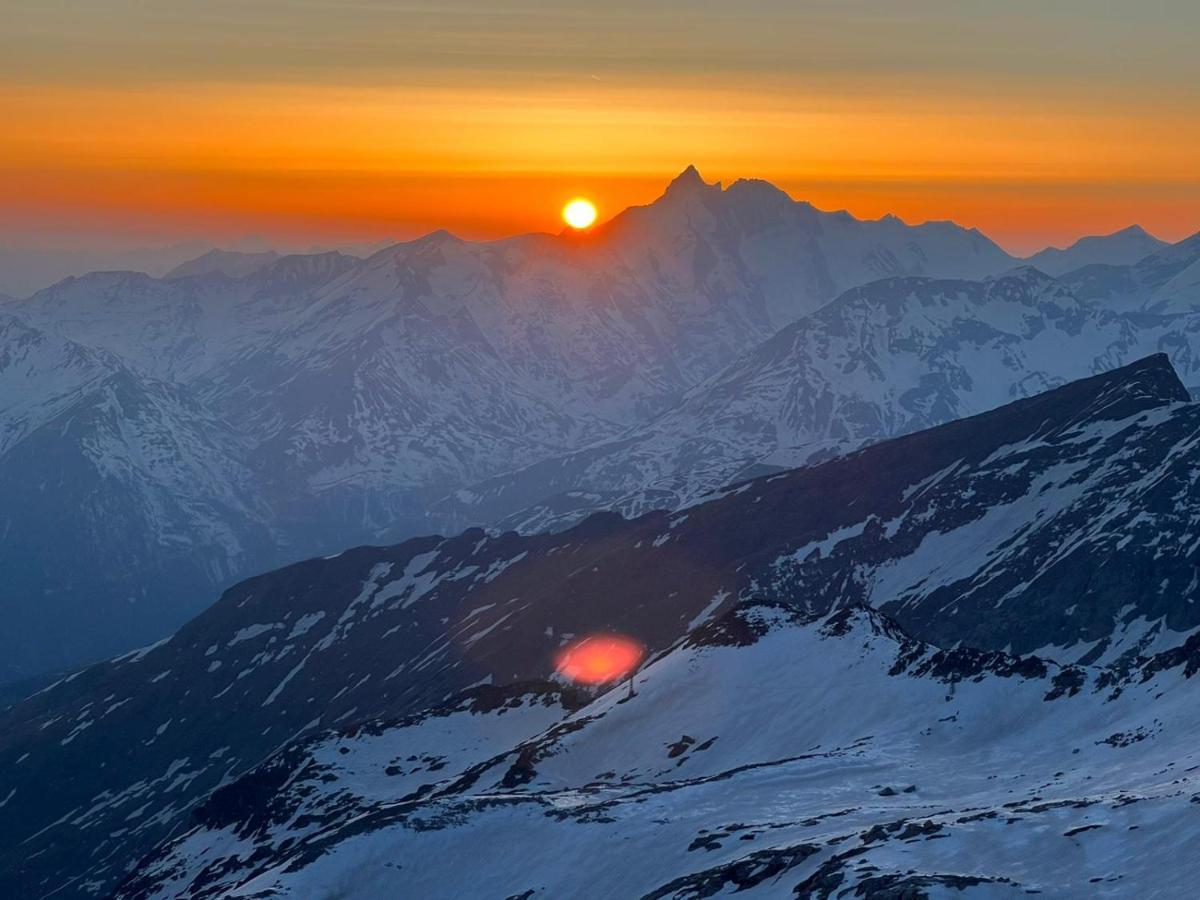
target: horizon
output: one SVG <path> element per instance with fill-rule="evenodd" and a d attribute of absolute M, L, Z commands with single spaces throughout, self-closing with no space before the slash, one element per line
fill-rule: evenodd
<path fill-rule="evenodd" d="M 41 239 L 22 244 L 19 239 L 4 241 L 4 248 L 40 252 L 119 253 L 131 250 L 155 250 L 187 246 L 247 253 L 271 250 L 299 254 L 368 245 L 412 242 L 439 232 L 446 232 L 461 240 L 474 243 L 487 243 L 534 235 L 558 235 L 565 231 L 554 207 L 551 215 L 541 215 L 545 227 L 482 228 L 469 223 L 419 223 L 399 233 L 371 232 L 326 235 L 316 232 L 265 229 L 221 232 L 181 232 L 155 240 L 151 233 L 138 230 L 90 234 L 88 242 L 74 243 L 78 236 L 64 237 L 64 232 L 35 233 Z M 1046 250 L 1067 249 L 1085 238 L 1110 236 L 1135 229 L 1171 245 L 1200 233 L 1200 209 L 1193 224 L 1183 221 L 1168 233 L 1147 225 L 1136 217 L 1120 224 L 1088 229 L 1087 225 L 1041 241 L 1029 238 L 1020 243 L 992 234 L 986 228 L 929 210 L 928 217 L 911 217 L 889 208 L 879 212 L 861 213 L 850 205 L 825 205 L 787 189 L 783 184 L 768 177 L 750 174 L 711 179 L 692 162 L 662 179 L 644 178 L 647 194 L 616 208 L 594 194 L 587 195 L 596 201 L 601 214 L 593 227 L 598 228 L 628 210 L 653 205 L 672 182 L 693 168 L 708 186 L 720 186 L 723 191 L 740 181 L 765 182 L 785 193 L 793 203 L 807 205 L 826 215 L 845 214 L 861 222 L 878 222 L 892 217 L 911 227 L 945 223 L 981 233 L 1007 253 L 1021 260 Z"/>
<path fill-rule="evenodd" d="M 816 206 L 874 220 L 890 212 L 908 222 L 947 220 L 980 230 L 1018 257 L 1138 223 L 1165 241 L 1178 241 L 1200 228 L 1200 187 L 1191 151 L 1200 136 L 1200 99 L 1186 86 L 1200 81 L 1200 66 L 1184 36 L 1200 25 L 1200 10 L 1180 0 L 1160 0 L 1137 9 L 1072 0 L 1047 10 L 1028 0 L 999 9 L 928 0 L 889 10 L 864 2 L 796 6 L 763 0 L 739 11 L 664 2 L 651 8 L 622 1 L 600 12 L 581 3 L 492 5 L 470 0 L 438 4 L 220 3 L 200 7 L 174 0 L 150 8 L 122 0 L 100 9 L 90 5 L 20 4 L 0 39 L 0 108 L 9 131 L 0 145 L 0 243 L 77 250 L 201 239 L 220 246 L 252 234 L 291 245 L 407 239 L 442 228 L 471 240 L 553 230 L 560 207 L 573 195 L 592 197 L 602 214 L 651 201 L 682 157 L 723 183 L 753 174 Z"/>
<path fill-rule="evenodd" d="M 571 229 L 559 221 L 557 229 L 517 231 L 492 235 L 465 234 L 445 225 L 437 225 L 409 236 L 365 236 L 358 240 L 345 239 L 322 242 L 313 238 L 285 238 L 277 240 L 265 234 L 243 234 L 225 239 L 196 236 L 186 239 L 169 239 L 156 243 L 134 241 L 126 245 L 67 247 L 59 245 L 39 247 L 10 245 L 0 246 L 0 252 L 29 252 L 45 256 L 65 272 L 32 289 L 41 290 L 65 278 L 82 276 L 93 272 L 130 271 L 161 277 L 178 266 L 214 252 L 249 254 L 273 252 L 281 256 L 341 252 L 361 259 L 395 246 L 419 241 L 439 233 L 445 233 L 464 243 L 486 244 L 537 236 L 561 237 L 570 235 Z M 1109 237 L 1135 229 L 1169 245 L 1185 240 L 1200 232 L 1200 224 L 1173 241 L 1134 221 L 1110 231 L 1084 233 L 1055 244 L 1039 245 L 1028 251 L 1015 251 L 985 230 L 947 218 L 911 220 L 890 211 L 872 217 L 860 216 L 848 208 L 825 208 L 792 194 L 768 179 L 751 176 L 710 180 L 691 162 L 659 186 L 658 193 L 646 202 L 636 203 L 614 210 L 601 207 L 599 219 L 588 230 L 602 230 L 613 221 L 631 210 L 649 207 L 661 201 L 670 185 L 694 172 L 704 185 L 727 191 L 737 182 L 764 182 L 785 193 L 792 203 L 809 206 L 824 215 L 847 215 L 859 222 L 878 222 L 893 218 L 906 226 L 916 228 L 932 224 L 946 224 L 976 232 L 1021 263 L 1045 251 L 1066 250 L 1087 239 Z M 149 258 L 175 251 L 179 257 L 167 263 L 156 260 L 157 265 L 129 266 L 103 264 L 104 259 L 121 261 L 133 255 L 144 254 Z M 68 272 L 74 256 L 100 263 L 89 266 L 82 262 Z M 19 297 L 33 292 L 27 289 L 12 295 Z M 0 280 L 0 294 L 7 284 Z"/>

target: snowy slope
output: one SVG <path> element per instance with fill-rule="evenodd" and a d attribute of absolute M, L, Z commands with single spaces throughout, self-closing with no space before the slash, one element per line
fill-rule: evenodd
<path fill-rule="evenodd" d="M 426 749 L 425 721 L 339 734 L 293 748 L 220 792 L 199 810 L 197 825 L 159 850 L 116 893 L 121 898 L 276 897 L 543 897 L 872 896 L 1015 896 L 1184 896 L 1200 869 L 1185 847 L 1198 836 L 1192 804 L 1200 785 L 1192 725 L 1196 689 L 1184 660 L 1154 660 L 1117 682 L 1106 672 L 966 650 L 944 652 L 915 641 L 870 609 L 849 608 L 825 619 L 807 620 L 771 603 L 742 606 L 701 629 L 639 673 L 632 698 L 619 687 L 538 734 L 509 744 L 496 740 L 490 760 L 443 740 L 435 744 L 440 777 L 424 776 L 417 791 L 400 757 Z M 471 726 L 493 736 L 485 714 Z"/>
<path fill-rule="evenodd" d="M 1159 250 L 1131 265 L 1100 263 L 1089 265 L 1065 274 L 1062 280 L 1082 299 L 1101 303 L 1111 309 L 1136 309 L 1163 314 L 1192 312 L 1200 306 L 1200 233 Z"/>
<path fill-rule="evenodd" d="M 217 270 L 160 280 L 137 272 L 97 272 L 63 281 L 11 306 L 8 311 L 34 326 L 118 355 L 129 367 L 187 386 L 210 370 L 267 341 L 299 313 L 315 289 L 349 270 L 357 261 L 341 254 L 327 253 L 308 256 L 284 256 L 238 278 Z"/>
<path fill-rule="evenodd" d="M 225 581 L 247 561 L 271 558 L 277 540 L 266 523 L 273 517 L 242 460 L 245 452 L 226 426 L 175 386 L 129 370 L 117 358 L 33 329 L 9 317 L 0 316 L 0 403 L 4 424 L 0 432 L 0 568 L 5 573 L 0 598 L 8 626 L 0 636 L 0 677 L 12 679 L 108 655 L 175 625 L 211 595 L 211 585 Z"/>
<path fill-rule="evenodd" d="M 264 353 L 304 360 L 318 347 L 368 345 L 382 322 L 420 312 L 454 338 L 485 344 L 509 370 L 509 381 L 569 414 L 629 423 L 662 408 L 686 389 L 716 372 L 743 350 L 848 288 L 887 275 L 912 274 L 978 278 L 1007 269 L 1015 261 L 978 232 L 944 222 L 910 226 L 893 217 L 866 222 L 797 202 L 765 182 L 738 181 L 726 189 L 707 183 L 689 166 L 652 205 L 627 210 L 588 234 L 532 235 L 485 243 L 467 242 L 442 231 L 382 250 L 361 263 L 335 253 L 307 258 L 339 260 L 338 268 L 308 282 L 285 322 L 272 320 L 260 301 L 260 282 L 293 256 L 272 261 L 269 254 L 207 254 L 159 281 L 120 272 L 68 280 L 19 304 L 32 324 L 120 354 L 137 367 L 189 380 L 216 363 L 236 359 L 249 343 Z"/>
<path fill-rule="evenodd" d="M 415 715 L 479 684 L 508 685 L 547 679 L 557 650 L 572 637 L 608 629 L 633 634 L 656 652 L 670 648 L 690 629 L 739 602 L 771 599 L 806 619 L 867 603 L 887 611 L 914 640 L 1038 654 L 1066 665 L 1110 667 L 1123 678 L 1147 657 L 1186 643 L 1200 625 L 1195 563 L 1200 530 L 1195 452 L 1200 438 L 1200 406 L 1191 403 L 1165 358 L 1160 356 L 978 416 L 888 442 L 815 466 L 750 481 L 677 513 L 657 512 L 632 521 L 601 514 L 561 534 L 488 536 L 478 528 L 453 538 L 425 538 L 386 548 L 365 547 L 282 569 L 239 584 L 165 643 L 87 670 L 8 710 L 0 728 L 0 848 L 5 890 L 70 897 L 104 892 L 127 874 L 137 857 L 185 826 L 197 802 L 300 738 Z"/>
<path fill-rule="evenodd" d="M 672 410 L 618 437 L 457 492 L 437 507 L 439 512 L 460 522 L 497 521 L 522 530 L 563 526 L 596 509 L 615 508 L 628 514 L 678 506 L 747 474 L 800 464 L 873 441 L 985 411 L 1007 402 L 1160 351 L 1169 352 L 1186 385 L 1200 385 L 1200 315 L 1152 314 L 1115 311 L 1079 300 L 1065 285 L 1029 267 L 986 281 L 953 281 L 916 278 L 885 279 L 850 291 L 812 315 L 793 323 L 691 392 Z"/>
<path fill-rule="evenodd" d="M 71 342 L 40 332 L 12 316 L 0 313 L 0 396 L 3 400 L 4 415 L 0 425 L 0 455 L 16 444 L 27 435 L 71 406 L 80 394 L 104 379 L 114 368 L 115 360 Z"/>
<path fill-rule="evenodd" d="M 1140 225 L 1132 225 L 1126 228 L 1108 235 L 1083 237 L 1066 248 L 1047 248 L 1027 258 L 1028 264 L 1052 276 L 1059 276 L 1088 265 L 1096 264 L 1113 265 L 1131 265 L 1152 254 L 1169 246 L 1168 242 L 1160 240 L 1147 232 Z"/>

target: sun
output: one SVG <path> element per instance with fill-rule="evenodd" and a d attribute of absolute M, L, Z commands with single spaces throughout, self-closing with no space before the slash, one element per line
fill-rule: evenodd
<path fill-rule="evenodd" d="M 569 226 L 575 229 L 584 229 L 590 226 L 596 221 L 597 213 L 595 205 L 589 200 L 582 198 L 576 198 L 567 203 L 562 210 L 562 218 Z"/>

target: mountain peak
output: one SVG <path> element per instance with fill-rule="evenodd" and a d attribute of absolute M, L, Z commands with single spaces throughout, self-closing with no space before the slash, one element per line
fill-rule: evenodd
<path fill-rule="evenodd" d="M 666 196 L 672 196 L 682 194 L 690 194 L 703 191 L 713 190 L 720 191 L 722 185 L 718 182 L 712 184 L 706 183 L 694 165 L 689 164 L 683 171 L 670 182 L 666 190 Z"/>
<path fill-rule="evenodd" d="M 1168 246 L 1136 223 L 1121 229 L 1108 234 L 1083 236 L 1065 248 L 1049 247 L 1027 258 L 1029 262 L 1056 277 L 1085 266 L 1099 263 L 1113 265 L 1126 265 L 1135 263 L 1152 253 Z"/>

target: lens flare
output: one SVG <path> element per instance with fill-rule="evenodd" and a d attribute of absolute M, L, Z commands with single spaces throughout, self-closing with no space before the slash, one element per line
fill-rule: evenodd
<path fill-rule="evenodd" d="M 602 684 L 623 678 L 635 670 L 645 656 L 645 649 L 642 644 L 628 637 L 616 634 L 598 634 L 585 637 L 573 642 L 561 650 L 556 659 L 556 671 L 573 682 L 585 684 Z"/>
<path fill-rule="evenodd" d="M 571 227 L 577 229 L 583 229 L 592 225 L 597 217 L 597 211 L 595 205 L 587 199 L 578 198 L 567 203 L 562 212 L 563 219 Z"/>

